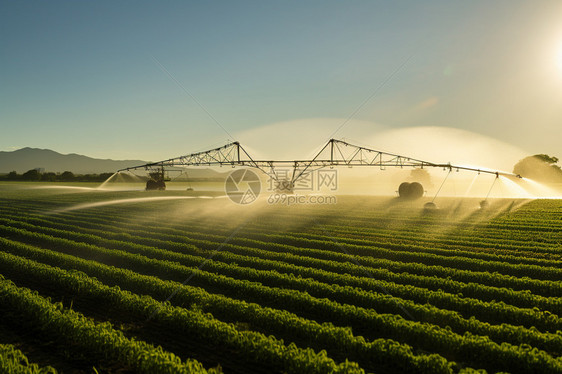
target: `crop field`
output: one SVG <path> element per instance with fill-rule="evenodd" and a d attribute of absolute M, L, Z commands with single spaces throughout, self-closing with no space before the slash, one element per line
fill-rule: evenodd
<path fill-rule="evenodd" d="M 0 366 L 7 372 L 166 373 L 195 372 L 256 373 L 453 373 L 463 372 L 562 373 L 562 200 L 492 200 L 487 209 L 478 209 L 478 199 L 437 199 L 439 210 L 423 211 L 423 201 L 405 202 L 390 197 L 338 196 L 337 204 L 273 205 L 262 199 L 249 206 L 238 206 L 218 195 L 181 191 L 101 191 L 73 186 L 66 188 L 33 188 L 0 184 Z"/>

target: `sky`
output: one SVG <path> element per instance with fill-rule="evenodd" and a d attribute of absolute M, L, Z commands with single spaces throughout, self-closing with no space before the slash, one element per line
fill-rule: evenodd
<path fill-rule="evenodd" d="M 65 2 L 61 1 L 3 1 L 0 5 L 0 150 L 9 151 L 25 147 L 47 148 L 63 153 L 77 153 L 99 158 L 161 160 L 224 144 L 230 140 L 279 143 L 271 131 L 266 139 L 247 134 L 260 134 L 264 128 L 282 129 L 284 123 L 298 123 L 290 135 L 317 139 L 319 145 L 331 137 L 356 137 L 355 121 L 367 126 L 373 134 L 411 128 L 451 128 L 495 139 L 532 154 L 545 153 L 562 157 L 562 1 L 282 1 L 168 1 L 164 2 L 128 1 Z"/>

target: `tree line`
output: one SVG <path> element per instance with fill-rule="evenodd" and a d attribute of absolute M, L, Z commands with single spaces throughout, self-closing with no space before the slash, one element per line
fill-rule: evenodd
<path fill-rule="evenodd" d="M 114 173 L 86 174 L 75 174 L 70 171 L 65 171 L 61 173 L 47 172 L 41 172 L 36 169 L 32 169 L 22 174 L 18 174 L 16 170 L 4 175 L 0 175 L 0 180 L 9 181 L 29 181 L 62 182 L 102 182 L 108 179 Z"/>

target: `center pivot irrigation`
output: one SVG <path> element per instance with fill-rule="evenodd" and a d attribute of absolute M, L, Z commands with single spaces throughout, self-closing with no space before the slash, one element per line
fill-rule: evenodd
<path fill-rule="evenodd" d="M 504 172 L 453 165 L 449 163 L 435 163 L 395 154 L 380 151 L 350 144 L 341 140 L 330 139 L 322 149 L 311 160 L 256 160 L 252 158 L 240 143 L 236 141 L 214 149 L 119 170 L 119 172 L 145 169 L 150 177 L 146 184 L 146 190 L 164 190 L 166 186 L 165 181 L 169 180 L 166 175 L 167 170 L 176 167 L 213 166 L 244 166 L 258 169 L 274 180 L 279 188 L 289 193 L 293 190 L 295 183 L 309 172 L 327 167 L 348 166 L 346 167 L 362 166 L 378 167 L 383 170 L 388 167 L 403 167 L 422 168 L 431 167 L 452 170 L 465 170 L 479 173 L 493 174 L 497 177 L 502 176 L 521 178 L 520 175 Z M 398 191 L 400 198 L 415 199 L 422 197 L 424 192 L 423 186 L 419 182 L 410 183 L 404 182 L 399 186 Z M 278 172 L 282 170 L 286 172 L 287 168 L 292 169 L 291 177 L 287 179 L 287 174 Z"/>

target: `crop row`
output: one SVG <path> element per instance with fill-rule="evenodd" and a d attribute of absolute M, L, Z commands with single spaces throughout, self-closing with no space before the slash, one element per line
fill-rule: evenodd
<path fill-rule="evenodd" d="M 356 263 L 360 261 L 362 266 L 366 266 L 370 268 L 384 268 L 397 273 L 407 273 L 441 277 L 468 283 L 478 283 L 496 287 L 510 288 L 516 290 L 527 290 L 539 295 L 558 297 L 562 295 L 562 277 L 555 280 L 543 280 L 525 277 L 521 278 L 513 276 L 482 271 L 471 271 L 445 267 L 437 265 L 429 265 L 417 263 L 405 263 L 396 259 L 392 260 L 381 258 L 370 257 L 367 253 L 359 258 L 346 247 L 328 240 L 315 242 L 334 248 L 334 251 L 328 250 L 278 244 L 256 241 L 256 247 L 246 247 L 200 239 L 195 239 L 185 236 L 175 236 L 165 235 L 164 238 L 194 245 L 201 249 L 214 250 L 220 245 L 223 250 L 231 250 L 242 255 L 285 261 L 290 261 L 291 254 L 308 257 L 315 259 L 323 259 L 341 262 L 351 262 Z M 59 235 L 75 240 L 88 242 L 87 235 L 59 229 Z M 34 219 L 42 226 L 34 226 L 35 230 L 49 234 L 57 232 L 46 227 L 56 225 L 45 220 Z M 160 238 L 163 234 L 149 233 L 144 230 L 137 230 L 134 232 L 144 237 L 144 241 L 150 242 L 153 237 Z M 28 226 L 23 222 L 0 218 L 0 222 L 24 228 Z M 112 231 L 97 230 L 103 237 Z M 111 237 L 116 238 L 123 234 L 113 233 Z M 562 269 L 548 268 L 561 273 Z M 487 263 L 482 261 L 482 267 Z M 511 266 L 517 269 L 517 264 Z M 122 227 L 120 231 L 126 231 Z"/>
<path fill-rule="evenodd" d="M 291 283 L 287 283 L 287 277 L 276 273 L 295 274 L 305 277 L 310 277 L 325 283 L 357 287 L 368 291 L 377 290 L 423 303 L 430 302 L 435 305 L 461 311 L 466 315 L 477 315 L 486 320 L 535 326 L 547 330 L 555 331 L 561 328 L 562 322 L 554 315 L 534 310 L 514 308 L 502 303 L 487 303 L 440 292 L 433 292 L 417 287 L 413 288 L 394 283 L 398 280 L 403 282 L 403 278 L 412 278 L 434 284 L 434 288 L 443 288 L 443 283 L 451 284 L 456 282 L 432 277 L 409 276 L 403 274 L 395 275 L 383 269 L 370 269 L 375 278 L 365 276 L 365 270 L 355 271 L 363 277 L 349 276 L 351 264 L 334 263 L 331 270 L 339 270 L 341 274 L 319 269 L 318 263 L 312 263 L 306 258 L 298 265 L 289 264 L 279 261 L 265 260 L 250 256 L 244 256 L 221 251 L 214 253 L 212 261 L 208 261 L 206 265 L 212 271 L 224 273 L 233 277 L 273 282 L 268 284 L 283 287 L 295 287 L 296 283 L 304 284 L 307 292 L 314 292 L 310 282 L 297 280 L 293 277 L 288 277 Z M 155 239 L 147 240 L 151 247 L 130 243 L 136 238 L 106 232 L 105 238 L 83 234 L 78 234 L 80 241 L 84 243 L 90 243 L 107 248 L 121 249 L 133 253 L 140 253 L 151 257 L 177 261 L 183 264 L 195 266 L 203 262 L 210 253 L 184 244 L 159 241 Z M 507 290 L 495 289 L 496 293 L 491 296 L 496 298 L 501 295 L 520 296 L 519 301 L 534 307 L 540 305 L 551 311 L 559 311 L 562 300 L 555 298 L 544 298 L 526 293 L 519 293 Z M 29 241 L 34 237 L 12 228 L 5 234 L 16 235 L 21 239 Z M 480 290 L 486 286 L 478 285 L 464 285 L 462 291 L 473 289 Z M 62 232 L 57 234 L 76 239 L 77 234 Z M 161 250 L 165 248 L 174 250 L 178 253 L 166 253 Z M 105 239 L 118 235 L 123 241 Z M 243 269 L 238 265 L 245 266 L 253 270 Z M 278 283 L 283 279 L 286 283 Z M 215 260 L 222 261 L 222 265 Z M 484 288 L 489 291 L 490 287 Z"/>
<path fill-rule="evenodd" d="M 251 245 L 254 240 L 286 244 L 299 245 L 298 241 L 303 238 L 308 240 L 305 244 L 314 243 L 319 240 L 322 244 L 313 246 L 312 248 L 329 249 L 325 247 L 326 231 L 332 236 L 336 237 L 339 243 L 363 247 L 372 245 L 374 238 L 377 246 L 395 251 L 413 251 L 429 253 L 447 257 L 458 256 L 490 261 L 553 267 L 558 267 L 558 264 L 562 265 L 562 261 L 557 261 L 550 258 L 540 258 L 553 247 L 547 246 L 539 248 L 533 247 L 521 252 L 517 252 L 521 246 L 507 245 L 504 240 L 496 243 L 467 241 L 459 239 L 455 236 L 455 240 L 447 239 L 438 239 L 432 236 L 424 240 L 417 235 L 409 239 L 401 232 L 398 238 L 396 231 L 392 230 L 382 234 L 380 230 L 375 230 L 377 237 L 373 238 L 368 236 L 369 230 L 364 228 L 360 229 L 348 226 L 324 225 L 320 227 L 313 226 L 304 233 L 285 232 L 281 235 L 271 233 L 271 227 L 266 222 L 260 229 L 257 222 L 244 229 L 244 238 L 233 238 L 232 243 L 243 245 Z M 233 230 L 213 228 L 212 232 L 208 232 L 208 225 L 198 222 L 189 222 L 189 236 L 193 238 L 205 237 L 217 241 L 223 241 Z M 79 215 L 70 215 L 68 219 L 83 227 L 94 227 L 93 221 L 103 225 L 108 223 L 102 219 L 96 220 L 99 215 L 85 214 L 81 220 Z M 341 238 L 345 234 L 351 232 L 361 233 L 362 239 Z M 166 233 L 166 224 L 158 228 L 161 233 Z M 560 257 L 562 253 L 562 246 L 558 252 L 553 254 Z M 462 246 L 469 247 L 464 250 L 458 248 Z M 131 223 L 123 223 L 127 226 Z"/>
<path fill-rule="evenodd" d="M 52 339 L 62 340 L 67 346 L 71 346 L 89 354 L 96 354 L 108 360 L 116 361 L 133 368 L 138 372 L 151 374 L 157 372 L 184 373 L 203 373 L 207 372 L 200 363 L 194 360 L 181 361 L 178 357 L 144 342 L 128 339 L 121 332 L 116 330 L 108 323 L 97 323 L 72 310 L 63 310 L 60 304 L 54 304 L 28 289 L 16 287 L 10 280 L 0 279 L 0 310 L 3 315 L 3 323 L 10 322 L 23 328 L 38 331 L 44 336 L 48 336 Z M 213 368 L 210 372 L 216 372 Z"/>
<path fill-rule="evenodd" d="M 231 244 L 190 238 L 185 236 L 172 236 L 138 230 L 134 231 L 143 238 L 135 237 L 130 235 L 101 230 L 89 231 L 97 233 L 98 237 L 87 234 L 71 232 L 64 229 L 51 229 L 44 226 L 55 226 L 69 228 L 69 226 L 45 222 L 45 219 L 37 222 L 42 226 L 37 226 L 7 219 L 0 219 L 9 225 L 83 242 L 112 247 L 111 242 L 104 238 L 110 237 L 119 241 L 118 246 L 128 245 L 132 241 L 150 246 L 156 246 L 179 251 L 196 250 L 194 246 L 207 251 L 213 251 L 220 246 L 222 252 L 227 251 L 246 256 L 290 263 L 360 276 L 364 276 L 366 268 L 377 279 L 391 280 L 377 274 L 382 268 L 394 273 L 409 273 L 409 278 L 417 278 L 421 275 L 432 278 L 442 278 L 436 289 L 454 293 L 462 293 L 466 296 L 487 300 L 500 300 L 510 303 L 514 303 L 513 290 L 530 290 L 534 295 L 521 295 L 523 299 L 536 298 L 539 303 L 513 304 L 523 307 L 533 307 L 537 306 L 560 315 L 560 298 L 542 298 L 538 295 L 552 296 L 556 297 L 562 295 L 562 281 L 549 281 L 521 278 L 494 273 L 476 272 L 419 264 L 406 264 L 401 262 L 365 257 L 357 257 L 350 254 L 262 242 L 257 242 L 261 248 L 236 246 Z M 468 283 L 467 287 L 450 287 L 453 281 Z M 174 240 L 174 242 L 155 239 L 161 237 Z M 425 288 L 429 286 L 416 283 L 411 284 Z M 403 283 L 399 280 L 392 279 L 393 282 Z"/>
<path fill-rule="evenodd" d="M 529 330 L 522 327 L 512 326 L 504 323 L 500 326 L 483 323 L 472 317 L 468 319 L 462 318 L 458 313 L 440 309 L 428 304 L 424 305 L 417 304 L 411 301 L 374 292 L 367 292 L 349 287 L 341 287 L 322 283 L 311 280 L 279 275 L 272 272 L 267 273 L 257 272 L 263 276 L 255 279 L 262 283 L 307 292 L 314 297 L 325 297 L 345 303 L 375 309 L 379 313 L 388 313 L 400 315 L 406 318 L 427 322 L 442 326 L 449 326 L 454 331 L 461 333 L 468 331 L 480 335 L 488 335 L 494 340 L 500 342 L 509 342 L 517 344 L 527 343 L 550 352 L 562 352 L 562 336 L 555 334 L 544 334 L 535 329 Z M 6 248 L 13 248 L 8 242 L 4 242 Z M 224 273 L 224 269 L 214 268 L 220 273 Z M 206 284 L 212 284 L 209 280 Z M 273 294 L 267 297 L 272 298 Z"/>
<path fill-rule="evenodd" d="M 135 293 L 149 295 L 159 300 L 168 299 L 170 295 L 174 295 L 170 302 L 188 307 L 193 305 L 224 320 L 245 321 L 251 326 L 267 333 L 281 336 L 288 335 L 311 346 L 315 345 L 322 349 L 341 351 L 343 347 L 347 357 L 367 365 L 390 365 L 406 371 L 423 371 L 426 366 L 432 367 L 439 366 L 446 367 L 445 361 L 437 355 L 425 356 L 415 356 L 409 347 L 386 339 L 378 339 L 372 342 L 367 342 L 362 338 L 353 336 L 350 329 L 333 326 L 330 322 L 322 324 L 299 317 L 285 310 L 278 310 L 229 298 L 225 296 L 211 294 L 200 288 L 182 284 L 136 273 L 130 270 L 117 268 L 97 262 L 19 244 L 12 244 L 10 249 L 23 256 L 61 267 L 82 271 L 108 285 L 114 285 Z M 36 273 L 44 273 L 49 269 L 37 263 L 26 263 L 25 268 L 17 265 L 21 263 L 21 258 L 5 254 L 0 254 L 0 269 L 20 277 L 37 278 Z M 389 349 L 393 352 L 392 358 L 384 355 Z M 56 276 L 51 276 L 51 283 Z"/>
<path fill-rule="evenodd" d="M 476 240 L 474 236 L 474 230 L 467 231 L 464 235 L 459 227 L 455 227 L 454 232 L 455 240 L 449 239 L 449 236 L 442 238 L 436 238 L 432 232 L 427 232 L 423 231 L 413 234 L 400 228 L 396 229 L 381 227 L 372 227 L 372 225 L 355 225 L 348 220 L 339 224 L 331 224 L 322 223 L 322 227 L 330 230 L 330 233 L 336 233 L 340 231 L 343 233 L 359 232 L 364 236 L 375 235 L 376 238 L 384 237 L 389 238 L 397 238 L 397 233 L 401 240 L 408 239 L 415 241 L 426 241 L 433 246 L 440 243 L 448 243 L 454 245 L 466 245 L 472 248 L 477 247 L 490 248 L 490 245 L 506 249 L 513 250 L 524 248 L 530 245 L 528 253 L 536 252 L 536 246 L 542 244 L 535 242 L 529 243 L 525 240 L 511 241 L 506 237 L 506 231 L 511 235 L 515 234 L 508 230 L 500 230 L 497 239 L 493 241 L 488 240 L 486 241 Z M 94 220 L 99 216 L 94 213 L 85 211 L 75 211 L 64 214 L 75 218 L 81 216 L 89 220 Z M 187 223 L 191 229 L 198 227 L 203 230 L 209 231 L 209 225 L 201 225 L 197 219 L 182 220 L 183 229 Z M 271 232 L 271 223 L 266 220 L 252 222 L 252 227 L 256 229 L 261 228 L 267 232 Z M 113 210 L 108 213 L 113 219 L 122 219 L 126 220 L 131 216 L 117 210 Z M 540 250 L 547 250 L 553 245 L 541 245 Z M 214 226 L 211 231 L 214 233 L 221 229 Z M 150 212 L 146 212 L 146 218 L 150 218 Z M 166 224 L 166 226 L 174 226 L 174 223 Z M 306 235 L 308 234 L 299 232 L 298 234 Z M 99 222 L 103 222 L 100 218 Z"/>
<path fill-rule="evenodd" d="M 562 247 L 558 246 L 548 245 L 537 247 L 535 242 L 525 249 L 520 248 L 526 244 L 528 240 L 520 240 L 516 244 L 506 244 L 505 230 L 502 234 L 502 239 L 494 243 L 485 242 L 473 243 L 474 232 L 469 242 L 458 238 L 455 232 L 455 240 L 445 239 L 437 239 L 433 235 L 426 239 L 427 245 L 419 245 L 421 239 L 419 234 L 407 240 L 405 233 L 392 230 L 383 235 L 384 241 L 380 241 L 381 230 L 376 230 L 377 235 L 376 239 L 377 245 L 397 251 L 404 250 L 410 251 L 415 250 L 448 256 L 462 256 L 489 260 L 510 262 L 516 264 L 544 265 L 556 267 L 562 255 Z M 373 238 L 365 239 L 353 239 L 341 238 L 346 232 L 359 230 L 362 235 L 371 229 L 332 225 L 313 226 L 305 232 L 293 233 L 289 231 L 282 235 L 271 234 L 271 225 L 265 222 L 258 227 L 259 222 L 254 222 L 244 228 L 244 238 L 233 238 L 232 243 L 251 246 L 252 238 L 264 241 L 282 243 L 287 237 L 325 240 L 326 231 L 340 243 L 364 246 L 372 243 Z M 220 241 L 229 236 L 233 229 L 214 227 L 210 231 L 207 224 L 196 221 L 183 222 L 189 229 L 188 235 L 195 238 L 200 237 L 214 238 L 213 240 Z M 66 219 L 71 220 L 82 227 L 95 227 L 95 223 L 106 224 L 107 222 L 99 218 L 97 214 L 81 212 L 72 212 Z M 185 227 L 173 230 L 174 224 L 159 224 L 160 233 L 179 231 L 185 234 Z M 111 219 L 123 219 L 123 216 L 115 215 Z M 463 246 L 469 247 L 465 250 L 458 250 Z M 321 232 L 315 235 L 311 232 Z M 128 221 L 122 224 L 129 225 Z M 436 244 L 440 248 L 435 248 Z"/>
<path fill-rule="evenodd" d="M 362 234 L 367 235 L 372 234 L 378 236 L 383 234 L 396 236 L 396 234 L 405 239 L 409 237 L 419 240 L 425 236 L 432 242 L 447 242 L 448 238 L 436 238 L 432 231 L 420 230 L 418 226 L 414 225 L 408 225 L 405 219 L 398 217 L 398 222 L 404 222 L 406 226 L 390 227 L 375 225 L 377 221 L 373 221 L 370 214 L 368 219 L 358 220 L 353 216 L 350 217 L 346 216 L 344 221 L 340 223 L 336 221 L 337 224 L 322 222 L 322 226 L 330 228 L 330 229 L 340 227 L 344 230 L 356 231 L 360 230 Z M 466 230 L 465 225 L 458 227 L 458 221 L 451 224 L 454 231 L 455 237 L 460 243 L 465 242 L 461 238 L 466 239 L 468 243 L 475 241 L 474 233 L 474 229 L 478 229 L 478 237 L 483 236 L 490 238 L 490 228 L 485 225 L 471 226 L 471 230 Z M 122 209 L 116 209 L 109 206 L 103 208 L 105 215 L 110 216 L 114 219 L 123 219 L 128 220 L 134 209 L 131 205 L 125 214 Z M 509 240 L 505 235 L 507 232 L 511 236 L 519 233 L 504 229 L 501 225 L 499 229 L 495 229 L 498 234 L 496 238 L 492 243 L 502 244 L 504 247 Z M 29 203 L 19 202 L 17 207 L 12 208 L 21 211 L 22 209 L 38 212 L 38 210 L 32 208 L 36 207 L 36 202 Z M 94 218 L 91 211 L 72 211 L 64 214 L 77 217 L 81 215 L 90 218 Z M 529 243 L 520 240 L 517 242 L 512 242 L 514 248 L 540 245 L 540 242 L 535 242 Z M 147 219 L 158 219 L 157 215 L 149 210 L 143 212 L 143 216 Z M 182 220 L 182 226 L 186 223 L 191 226 L 199 221 L 195 218 L 191 218 L 187 217 Z M 266 219 L 252 223 L 265 225 L 270 232 L 271 226 L 271 219 Z M 286 212 L 281 211 L 276 218 L 280 221 L 284 221 L 289 218 L 284 216 Z M 475 245 L 490 246 L 490 241 L 482 242 L 478 241 L 473 244 Z M 444 222 L 439 221 L 439 228 L 442 229 Z M 388 217 L 384 216 L 383 222 L 388 221 Z M 220 221 L 220 216 L 215 218 Z M 213 227 L 214 230 L 219 227 Z"/>
<path fill-rule="evenodd" d="M 518 245 L 507 245 L 505 236 L 506 230 L 502 230 L 500 239 L 495 243 L 483 242 L 478 244 L 495 253 L 487 253 L 482 251 L 472 256 L 484 259 L 494 259 L 503 261 L 518 262 L 536 265 L 545 264 L 540 258 L 551 251 L 556 251 L 551 255 L 558 256 L 562 253 L 562 248 L 550 245 L 536 248 L 536 242 L 532 242 L 533 248 L 520 253 L 514 251 L 529 241 L 525 240 L 519 240 Z M 323 225 L 315 230 L 330 230 L 329 235 L 338 235 L 338 241 L 349 244 L 370 244 L 362 240 L 341 238 L 341 234 L 347 231 L 359 231 L 366 236 L 371 231 L 376 232 L 377 238 L 382 233 L 387 231 L 386 238 L 391 237 L 396 241 L 398 235 L 400 241 L 407 239 L 407 233 L 402 230 L 398 233 L 396 230 L 386 230 L 378 228 L 375 231 L 371 228 L 365 227 L 360 229 L 356 227 L 350 227 L 348 223 L 340 228 L 338 225 Z M 455 240 L 451 241 L 444 239 L 437 239 L 433 234 L 428 238 L 433 244 L 437 244 L 443 241 L 451 242 L 457 246 L 468 245 L 473 251 L 463 251 L 456 253 L 459 255 L 471 256 L 478 243 L 471 244 L 474 239 L 473 231 L 469 241 L 460 240 L 456 229 L 455 232 Z M 102 220 L 96 212 L 88 212 L 78 211 L 64 214 L 71 218 L 76 218 L 82 216 L 90 222 L 97 221 L 103 223 L 107 221 Z M 245 228 L 245 236 L 248 236 L 250 230 L 254 232 L 252 235 L 269 234 L 272 226 L 266 221 L 259 226 L 265 227 L 265 231 L 257 230 L 258 221 L 252 223 L 252 228 Z M 434 245 L 430 246 L 422 246 L 416 245 L 415 248 L 424 251 L 428 251 L 446 256 L 450 256 L 455 251 L 448 251 L 446 248 L 434 249 Z M 183 230 L 186 223 L 189 225 L 191 233 L 195 230 L 202 230 L 207 236 L 209 233 L 208 225 L 202 224 L 196 220 L 190 220 L 184 223 Z M 320 239 L 322 235 L 315 235 L 308 233 L 299 233 L 298 235 L 303 238 L 314 239 Z M 377 239 L 377 244 L 387 248 L 390 244 L 394 250 L 400 250 L 405 244 L 394 246 L 390 243 L 382 243 Z M 112 219 L 125 218 L 129 217 L 117 211 L 114 213 L 110 213 Z M 420 235 L 415 235 L 410 240 L 419 242 L 421 239 Z M 215 225 L 213 225 L 213 234 L 222 231 Z M 271 241 L 276 238 L 270 236 L 266 241 Z M 290 233 L 285 233 L 284 235 L 294 236 Z M 494 249 L 490 250 L 490 245 L 493 245 Z M 412 243 L 407 243 L 408 248 Z M 230 234 L 226 230 L 225 235 Z M 512 253 L 518 253 L 515 257 Z"/>
<path fill-rule="evenodd" d="M 543 217 L 533 218 L 537 203 L 532 203 L 536 206 L 532 207 L 533 214 L 529 215 L 522 212 L 515 212 L 523 214 L 522 218 L 510 219 L 505 217 L 513 216 L 514 212 L 508 212 L 504 210 L 505 215 L 495 220 L 495 218 L 501 210 L 489 209 L 491 210 L 474 211 L 472 215 L 456 217 L 445 210 L 431 214 L 420 214 L 421 209 L 411 209 L 411 207 L 384 209 L 378 211 L 366 209 L 355 209 L 352 215 L 341 215 L 340 204 L 332 209 L 328 207 L 305 207 L 297 213 L 283 208 L 275 210 L 275 215 L 271 218 L 280 222 L 285 221 L 289 217 L 294 217 L 298 214 L 309 217 L 317 216 L 322 218 L 329 217 L 329 221 L 338 224 L 385 228 L 390 220 L 393 226 L 409 232 L 424 232 L 433 227 L 439 227 L 445 229 L 456 229 L 459 224 L 480 230 L 497 229 L 511 229 L 527 231 L 533 233 L 540 232 L 547 233 L 556 232 L 562 225 L 556 218 L 550 219 Z"/>
<path fill-rule="evenodd" d="M 0 368 L 4 374 L 57 374 L 56 370 L 50 366 L 42 367 L 36 364 L 30 362 L 23 352 L 17 349 L 13 345 L 5 344 L 0 344 Z"/>
<path fill-rule="evenodd" d="M 194 308 L 190 309 L 180 308 L 123 290 L 118 287 L 110 287 L 80 272 L 71 272 L 17 257 L 3 254 L 2 258 L 25 274 L 27 282 L 37 281 L 57 286 L 60 292 L 66 291 L 100 305 L 100 309 L 110 309 L 113 318 L 121 312 L 128 319 L 139 321 L 147 321 L 162 334 L 166 331 L 183 339 L 188 338 L 201 342 L 211 342 L 226 349 L 231 349 L 258 363 L 268 363 L 273 368 L 277 368 L 294 373 L 308 372 L 313 373 L 338 372 L 362 372 L 355 363 L 347 362 L 338 365 L 323 352 L 316 353 L 310 348 L 302 349 L 293 344 L 287 345 L 273 337 L 267 337 L 260 333 L 249 331 L 238 331 L 233 325 L 222 322 Z M 43 313 L 37 308 L 29 308 L 30 312 L 39 314 L 41 318 L 33 318 L 34 323 L 48 324 L 50 320 L 57 320 L 57 316 L 52 316 L 47 304 L 47 313 Z M 89 330 L 88 320 L 82 317 L 73 323 L 71 327 Z M 80 338 L 80 329 L 75 336 L 73 331 L 68 332 L 66 325 L 56 331 L 67 337 Z M 12 297 L 21 299 L 32 293 L 23 291 L 16 292 L 17 288 L 13 286 Z M 118 352 L 118 346 L 110 350 L 105 340 L 97 339 L 97 343 L 110 352 Z M 138 356 L 153 356 L 154 352 L 148 355 L 132 351 Z M 167 363 L 164 358 L 156 357 L 156 362 Z M 76 312 L 65 309 L 65 313 L 77 316 Z M 20 312 L 20 308 L 25 308 L 25 304 L 14 309 Z M 108 323 L 98 324 L 103 327 L 110 327 Z M 84 345 L 89 340 L 84 338 Z"/>
<path fill-rule="evenodd" d="M 111 263 L 118 266 L 117 261 L 121 257 L 121 266 L 128 266 L 136 271 L 142 270 L 151 274 L 169 278 L 184 279 L 189 276 L 194 281 L 207 280 L 209 288 L 218 287 L 222 290 L 228 290 L 228 294 L 238 295 L 246 300 L 258 300 L 275 304 L 280 308 L 291 309 L 300 314 L 306 314 L 313 318 L 321 316 L 336 323 L 351 323 L 355 329 L 363 331 L 376 331 L 376 335 L 405 342 L 414 346 L 449 356 L 458 357 L 464 361 L 474 362 L 476 357 L 502 357 L 497 361 L 490 361 L 489 365 L 507 365 L 506 359 L 520 361 L 527 356 L 526 360 L 538 360 L 548 365 L 551 359 L 553 364 L 557 361 L 545 352 L 534 349 L 510 345 L 506 343 L 496 344 L 488 338 L 467 333 L 461 336 L 450 331 L 433 325 L 405 320 L 398 316 L 390 315 L 380 315 L 372 311 L 348 305 L 343 305 L 324 299 L 316 299 L 305 293 L 277 288 L 272 289 L 257 283 L 242 281 L 202 271 L 194 271 L 178 264 L 163 260 L 158 261 L 138 255 L 116 250 L 104 250 L 83 244 L 79 252 L 82 257 L 88 250 L 96 253 L 92 256 L 102 262 L 106 261 L 102 253 L 111 258 Z M 520 365 L 527 368 L 528 362 Z M 62 243 L 64 239 L 57 239 Z"/>
<path fill-rule="evenodd" d="M 549 261 L 537 259 L 535 264 L 529 264 L 519 263 L 516 257 L 510 256 L 485 255 L 487 259 L 472 258 L 464 257 L 472 252 L 465 251 L 435 250 L 429 250 L 425 247 L 417 245 L 413 246 L 391 245 L 386 243 L 381 247 L 368 245 L 368 242 L 361 245 L 329 240 L 326 236 L 332 232 L 324 232 L 323 237 L 319 236 L 310 239 L 306 238 L 306 234 L 290 235 L 269 234 L 269 230 L 260 234 L 253 234 L 246 229 L 244 234 L 245 238 L 241 239 L 234 238 L 234 243 L 238 242 L 262 246 L 265 241 L 270 247 L 283 244 L 308 249 L 319 249 L 332 252 L 340 252 L 344 250 L 348 253 L 361 256 L 367 256 L 373 258 L 381 258 L 408 263 L 412 262 L 453 268 L 477 271 L 497 272 L 518 277 L 531 277 L 535 279 L 540 279 L 557 281 L 562 279 L 562 271 L 555 261 Z M 219 235 L 206 233 L 198 235 L 192 231 L 197 226 L 191 225 L 189 236 L 193 238 L 200 237 L 212 238 L 216 242 L 222 242 L 230 234 Z M 253 236 L 261 240 L 250 240 Z M 507 258 L 511 259 L 511 263 L 505 262 Z M 388 244 L 388 248 L 383 248 Z"/>
<path fill-rule="evenodd" d="M 424 237 L 417 235 L 408 236 L 394 231 L 383 232 L 347 226 L 329 225 L 310 228 L 307 233 L 293 232 L 283 233 L 292 236 L 302 235 L 307 239 L 320 239 L 327 230 L 339 240 L 348 244 L 365 245 L 374 242 L 389 248 L 397 241 L 405 245 L 414 245 L 432 253 L 447 255 L 448 251 L 461 254 L 474 258 L 497 260 L 507 260 L 514 263 L 519 262 L 539 265 L 548 263 L 543 260 L 543 256 L 548 255 L 558 257 L 562 256 L 562 247 L 551 244 L 539 245 L 535 242 L 529 243 L 524 239 L 515 240 L 506 238 L 494 240 L 484 240 L 480 237 L 461 237 L 456 231 L 444 237 L 439 238 L 434 235 L 428 235 Z M 502 231 L 504 237 L 506 232 Z"/>

